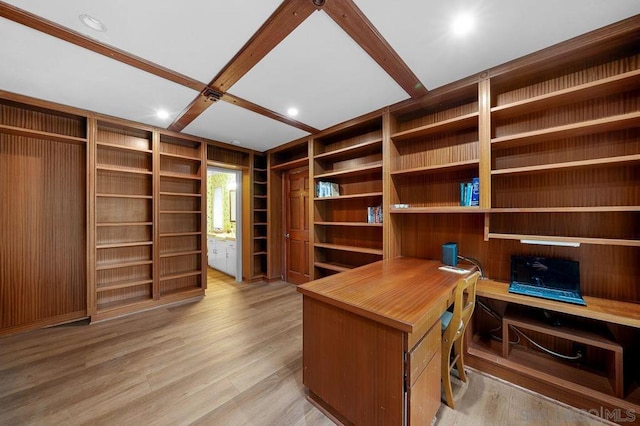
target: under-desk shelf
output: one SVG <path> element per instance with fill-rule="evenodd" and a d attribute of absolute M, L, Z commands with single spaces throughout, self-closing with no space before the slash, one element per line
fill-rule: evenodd
<path fill-rule="evenodd" d="M 640 328 L 640 304 L 592 297 L 582 296 L 588 306 L 581 306 L 534 297 L 514 294 L 508 292 L 508 283 L 489 279 L 477 281 L 477 296 L 539 308 L 616 324 Z"/>
<path fill-rule="evenodd" d="M 510 358 L 504 358 L 500 355 L 501 351 L 499 342 L 485 341 L 475 335 L 467 350 L 470 355 L 501 366 L 524 375 L 556 385 L 568 391 L 576 392 L 582 395 L 593 395 L 594 391 L 601 394 L 602 399 L 615 398 L 610 381 L 604 374 L 599 374 L 575 367 L 569 366 L 565 363 L 554 360 L 532 351 L 517 347 L 512 348 Z"/>

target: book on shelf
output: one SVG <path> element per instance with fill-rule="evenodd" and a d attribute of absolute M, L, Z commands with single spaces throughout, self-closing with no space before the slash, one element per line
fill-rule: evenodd
<path fill-rule="evenodd" d="M 474 177 L 471 182 L 460 182 L 460 206 L 479 206 L 479 177 Z"/>
<path fill-rule="evenodd" d="M 318 181 L 316 184 L 316 195 L 318 198 L 327 197 L 331 197 L 340 196 L 339 186 L 337 183 Z"/>
<path fill-rule="evenodd" d="M 371 206 L 367 207 L 367 223 L 383 223 L 383 210 L 381 205 L 377 206 Z"/>

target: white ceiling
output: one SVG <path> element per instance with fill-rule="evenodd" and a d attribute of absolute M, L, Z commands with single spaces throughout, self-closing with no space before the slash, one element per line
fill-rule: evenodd
<path fill-rule="evenodd" d="M 358 6 L 428 89 L 432 89 L 578 35 L 640 13 L 640 0 L 506 0 L 500 1 L 354 0 Z M 206 84 L 212 80 L 279 6 L 282 0 L 194 0 L 187 2 L 164 0 L 109 1 L 67 0 L 46 1 L 12 0 L 8 3 Z M 229 93 L 281 114 L 294 105 L 301 111 L 296 120 L 316 128 L 321 129 L 407 98 L 407 94 L 356 44 L 323 11 L 313 14 L 230 89 Z M 198 92 L 0 17 L 0 89 L 162 127 L 168 126 L 197 96 Z M 241 146 L 263 151 L 306 135 L 304 131 L 224 102 L 217 102 L 182 131 L 223 142 L 240 141 Z M 449 24 L 454 14 L 470 9 L 478 17 L 475 31 L 466 37 L 456 38 L 450 33 Z M 96 33 L 80 24 L 79 15 L 85 13 L 100 19 L 108 28 L 107 33 Z M 159 107 L 170 111 L 169 120 L 160 120 L 154 114 Z"/>

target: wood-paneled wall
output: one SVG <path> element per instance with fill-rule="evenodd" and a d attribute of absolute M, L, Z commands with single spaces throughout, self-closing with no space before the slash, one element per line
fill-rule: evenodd
<path fill-rule="evenodd" d="M 80 318 L 86 315 L 86 148 L 83 144 L 67 143 L 0 133 L 0 197 L 2 203 L 0 217 L 0 333 L 24 330 L 33 324 L 44 325 Z M 28 111 L 5 103 L 0 105 L 1 124 L 82 138 L 86 131 L 83 120 L 36 110 Z"/>

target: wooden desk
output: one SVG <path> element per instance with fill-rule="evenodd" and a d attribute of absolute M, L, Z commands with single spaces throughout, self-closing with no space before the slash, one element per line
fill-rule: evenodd
<path fill-rule="evenodd" d="M 303 382 L 308 389 L 310 400 L 344 424 L 372 425 L 430 424 L 440 404 L 440 351 L 441 331 L 439 318 L 451 302 L 453 290 L 459 279 L 464 276 L 439 270 L 440 262 L 411 258 L 397 258 L 381 261 L 305 284 L 298 287 L 303 296 Z"/>

